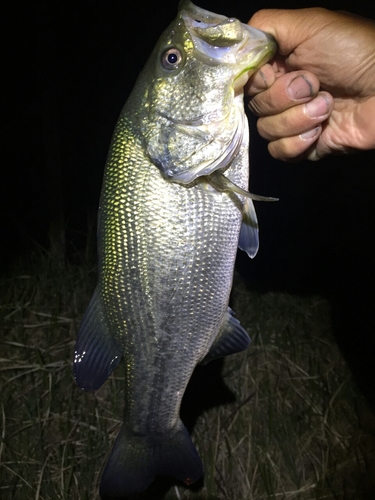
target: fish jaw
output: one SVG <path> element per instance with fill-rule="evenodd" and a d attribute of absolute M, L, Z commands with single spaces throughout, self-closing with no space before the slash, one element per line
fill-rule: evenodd
<path fill-rule="evenodd" d="M 272 35 L 240 22 L 239 20 L 212 13 L 196 6 L 189 0 L 183 0 L 180 5 L 181 9 L 181 16 L 191 36 L 195 48 L 194 56 L 209 65 L 225 64 L 231 66 L 235 70 L 234 83 L 235 90 L 244 86 L 253 72 L 272 57 L 276 51 L 277 47 L 276 41 Z"/>
<path fill-rule="evenodd" d="M 159 69 L 153 87 L 146 92 L 149 98 L 142 123 L 142 130 L 146 152 L 167 181 L 188 185 L 194 182 L 200 177 L 209 175 L 219 169 L 225 170 L 238 153 L 244 131 L 243 87 L 252 73 L 262 64 L 271 58 L 276 49 L 276 44 L 272 36 L 245 24 L 236 19 L 214 14 L 195 6 L 189 1 L 183 1 L 180 5 L 180 11 L 176 21 L 165 32 L 158 60 L 169 50 L 181 52 L 181 58 L 175 69 L 168 74 Z M 194 92 L 185 84 L 190 78 L 194 83 Z M 191 92 L 191 100 L 183 99 Z M 150 95 L 158 107 L 152 106 Z"/>

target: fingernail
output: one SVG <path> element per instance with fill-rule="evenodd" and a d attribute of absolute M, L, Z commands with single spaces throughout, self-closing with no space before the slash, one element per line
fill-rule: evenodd
<path fill-rule="evenodd" d="M 314 95 L 312 85 L 302 74 L 293 79 L 290 83 L 288 87 L 288 93 L 292 99 L 296 100 L 308 97 L 312 97 Z"/>
<path fill-rule="evenodd" d="M 313 129 L 302 134 L 300 134 L 300 138 L 304 140 L 310 140 L 318 136 L 321 128 L 322 127 L 318 126 Z"/>
<path fill-rule="evenodd" d="M 250 89 L 252 92 L 257 93 L 257 92 L 262 91 L 268 88 L 267 81 L 265 74 L 260 70 L 259 69 L 253 77 L 252 83 Z"/>
<path fill-rule="evenodd" d="M 305 110 L 308 115 L 312 118 L 317 118 L 321 116 L 326 115 L 328 111 L 329 105 L 328 99 L 323 95 L 320 95 L 311 101 L 305 104 Z"/>

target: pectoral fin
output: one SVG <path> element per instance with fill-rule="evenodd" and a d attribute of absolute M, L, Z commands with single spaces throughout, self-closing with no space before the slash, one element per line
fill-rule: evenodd
<path fill-rule="evenodd" d="M 207 180 L 211 186 L 215 188 L 218 192 L 226 192 L 228 193 L 233 192 L 244 196 L 247 198 L 258 201 L 265 201 L 269 202 L 274 201 L 278 201 L 278 198 L 262 196 L 251 193 L 241 188 L 228 179 L 223 173 L 216 171 L 211 174 L 212 175 L 207 176 Z"/>
<path fill-rule="evenodd" d="M 247 253 L 250 258 L 254 258 L 258 251 L 259 245 L 258 224 L 255 209 L 251 200 L 262 201 L 278 201 L 277 198 L 261 196 L 246 191 L 235 184 L 226 177 L 223 173 L 216 171 L 207 177 L 207 181 L 219 192 L 234 193 L 239 194 L 245 197 L 242 210 L 243 219 L 239 239 L 238 247 Z"/>
<path fill-rule="evenodd" d="M 75 347 L 74 362 L 74 376 L 77 383 L 82 389 L 89 390 L 96 390 L 103 384 L 110 374 L 120 361 L 122 353 L 110 334 L 104 317 L 97 290 L 96 289 L 83 318 L 78 334 L 78 339 Z"/>
<path fill-rule="evenodd" d="M 227 314 L 220 331 L 210 350 L 200 364 L 205 365 L 214 359 L 237 353 L 246 349 L 250 343 L 250 339 L 247 333 L 238 320 L 235 318 L 232 310 L 229 307 Z"/>

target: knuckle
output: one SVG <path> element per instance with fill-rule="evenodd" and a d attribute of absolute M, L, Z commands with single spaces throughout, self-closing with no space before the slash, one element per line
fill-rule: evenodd
<path fill-rule="evenodd" d="M 262 26 L 269 16 L 269 13 L 267 9 L 260 9 L 253 14 L 250 21 L 251 25 L 254 25 L 255 27 Z"/>
<path fill-rule="evenodd" d="M 292 128 L 288 114 L 283 114 L 262 117 L 258 119 L 257 126 L 259 134 L 264 138 L 270 140 L 279 140 L 291 136 Z"/>
<path fill-rule="evenodd" d="M 257 122 L 257 128 L 258 132 L 262 138 L 269 140 L 274 140 L 275 138 L 270 132 L 270 128 L 268 124 L 269 120 L 265 118 L 259 118 Z"/>
<path fill-rule="evenodd" d="M 286 112 L 284 113 L 280 113 L 278 116 L 278 126 L 279 130 L 285 133 L 286 133 L 292 129 L 294 125 L 292 117 L 291 118 L 290 113 Z"/>
<path fill-rule="evenodd" d="M 277 159 L 286 161 L 290 161 L 294 160 L 301 159 L 306 156 L 306 151 L 309 149 L 307 145 L 300 140 L 298 136 L 293 136 L 295 137 L 290 137 L 281 139 L 274 141 L 269 144 L 269 150 L 272 156 Z"/>
<path fill-rule="evenodd" d="M 257 116 L 261 116 L 265 112 L 263 111 L 264 105 L 264 101 L 263 103 L 264 98 L 260 94 L 255 96 L 249 101 L 248 107 L 253 114 Z"/>
<path fill-rule="evenodd" d="M 276 109 L 278 104 L 277 99 L 274 99 L 273 93 L 271 88 L 261 92 L 252 98 L 249 103 L 249 107 L 252 112 L 257 116 L 264 116 L 273 114 L 277 112 Z"/>
<path fill-rule="evenodd" d="M 281 140 L 270 142 L 268 148 L 270 153 L 274 158 L 285 161 L 294 156 L 291 151 L 287 144 L 288 142 L 289 141 Z"/>

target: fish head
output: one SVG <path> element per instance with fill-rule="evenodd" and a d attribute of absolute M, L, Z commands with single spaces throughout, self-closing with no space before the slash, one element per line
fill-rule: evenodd
<path fill-rule="evenodd" d="M 183 0 L 179 5 L 178 16 L 162 35 L 151 56 L 143 76 L 144 83 L 143 104 L 141 114 L 141 127 L 144 147 L 152 161 L 160 170 L 166 179 L 188 185 L 198 177 L 208 175 L 217 169 L 227 167 L 240 148 L 244 131 L 243 86 L 254 71 L 272 57 L 276 49 L 276 43 L 272 36 L 245 24 L 236 19 L 215 14 L 198 7 L 188 0 Z"/>

